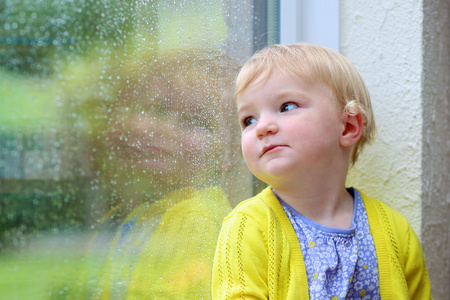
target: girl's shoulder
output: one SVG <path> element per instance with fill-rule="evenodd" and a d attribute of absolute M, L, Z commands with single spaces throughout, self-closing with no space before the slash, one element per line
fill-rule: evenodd
<path fill-rule="evenodd" d="M 359 190 L 358 191 L 360 194 L 364 204 L 370 222 L 378 222 L 382 225 L 390 227 L 395 227 L 396 230 L 409 230 L 410 225 L 405 217 L 400 213 L 384 202 L 367 196 Z"/>
<path fill-rule="evenodd" d="M 272 188 L 269 186 L 253 197 L 243 201 L 236 206 L 232 211 L 227 218 L 237 214 L 243 214 L 252 217 L 272 216 L 275 212 L 282 211 L 281 205 L 276 197 L 272 191 Z"/>

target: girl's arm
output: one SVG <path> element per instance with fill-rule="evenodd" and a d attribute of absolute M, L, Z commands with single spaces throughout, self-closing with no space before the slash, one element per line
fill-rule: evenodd
<path fill-rule="evenodd" d="M 268 276 L 267 272 L 268 268 L 268 262 L 267 239 L 266 234 L 260 225 L 247 215 L 240 213 L 233 213 L 224 223 L 219 238 L 218 244 L 215 255 L 213 270 L 213 281 L 212 285 L 213 299 L 268 299 Z"/>
<path fill-rule="evenodd" d="M 417 236 L 410 226 L 408 226 L 407 234 L 405 236 L 406 244 L 404 254 L 405 252 L 404 271 L 411 299 L 432 299 L 430 282 L 421 245 Z"/>

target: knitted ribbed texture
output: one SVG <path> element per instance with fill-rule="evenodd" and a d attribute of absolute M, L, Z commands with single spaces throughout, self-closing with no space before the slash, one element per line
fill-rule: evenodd
<path fill-rule="evenodd" d="M 248 204 L 242 203 L 239 207 L 246 207 L 255 214 L 240 213 L 239 209 L 225 220 L 219 240 L 214 263 L 215 267 L 213 274 L 213 286 L 221 288 L 214 290 L 213 299 L 300 299 L 300 290 L 288 289 L 293 284 L 300 285 L 300 278 L 289 271 L 293 268 L 292 264 L 295 260 L 291 258 L 290 243 L 288 237 L 281 229 L 281 225 L 279 221 L 268 208 L 264 202 L 256 203 L 249 202 Z M 298 243 L 293 245 L 300 250 L 300 246 Z M 269 212 L 268 216 L 263 212 Z M 296 239 L 294 232 L 293 238 Z M 257 218 L 253 216 L 262 216 Z"/>
<path fill-rule="evenodd" d="M 242 203 L 225 219 L 216 251 L 213 272 L 213 299 L 309 299 L 306 272 L 300 246 L 293 228 L 276 197 L 269 187 L 258 195 Z M 365 196 L 361 193 L 366 209 L 375 245 L 379 268 L 380 288 L 381 299 L 431 299 L 429 279 L 419 241 L 404 217 L 394 211 L 386 205 Z"/>

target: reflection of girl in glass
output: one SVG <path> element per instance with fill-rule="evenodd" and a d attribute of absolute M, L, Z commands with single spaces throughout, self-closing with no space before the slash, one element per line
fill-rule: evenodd
<path fill-rule="evenodd" d="M 88 298 L 127 298 L 204 299 L 210 297 L 212 259 L 222 220 L 232 210 L 228 198 L 219 186 L 224 172 L 230 171 L 238 159 L 238 129 L 233 125 L 234 103 L 230 90 L 234 73 L 226 65 L 229 61 L 212 53 L 185 51 L 170 53 L 157 59 L 148 59 L 134 65 L 121 75 L 125 84 L 118 91 L 119 99 L 105 108 L 110 114 L 104 141 L 101 169 L 102 180 L 111 184 L 111 195 L 117 199 L 111 211 L 99 227 L 98 236 L 94 243 L 90 265 L 99 271 L 85 279 L 91 282 L 86 291 Z M 115 234 L 108 238 L 109 224 L 115 219 L 122 219 Z M 103 263 L 99 263 L 106 247 L 110 248 L 108 259 Z"/>

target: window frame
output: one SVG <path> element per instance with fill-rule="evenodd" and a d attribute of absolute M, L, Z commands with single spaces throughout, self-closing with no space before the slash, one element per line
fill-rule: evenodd
<path fill-rule="evenodd" d="M 340 0 L 279 0 L 279 42 L 282 44 L 290 44 L 302 41 L 319 45 L 330 48 L 336 51 L 340 50 Z"/>

